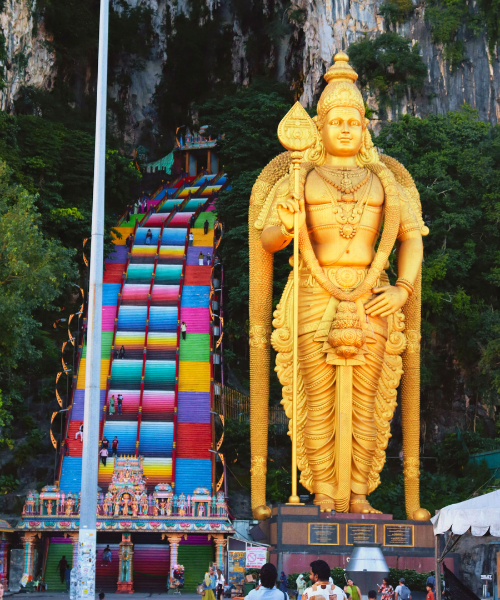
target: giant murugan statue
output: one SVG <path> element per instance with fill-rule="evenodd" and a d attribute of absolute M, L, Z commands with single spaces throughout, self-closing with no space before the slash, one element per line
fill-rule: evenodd
<path fill-rule="evenodd" d="M 304 126 L 312 128 L 314 141 L 303 157 L 294 188 L 294 152 L 284 152 L 269 163 L 259 176 L 251 193 L 249 219 L 250 266 L 250 312 L 252 507 L 255 518 L 264 519 L 271 514 L 265 499 L 267 451 L 270 344 L 277 352 L 275 369 L 283 389 L 282 404 L 292 424 L 292 371 L 294 335 L 298 354 L 295 428 L 290 426 L 290 436 L 296 430 L 295 448 L 301 483 L 314 495 L 314 502 L 324 511 L 375 513 L 367 497 L 379 484 L 397 398 L 397 388 L 403 374 L 401 401 L 407 518 L 426 520 L 430 514 L 420 507 L 419 489 L 420 377 L 420 333 L 422 237 L 429 232 L 422 219 L 419 195 L 410 173 L 394 159 L 379 153 L 372 143 L 363 98 L 355 83 L 357 76 L 344 53 L 339 53 L 325 76 L 327 83 L 318 103 L 316 117 Z M 293 279 L 292 272 L 275 312 L 271 336 L 273 254 L 287 246 L 294 239 L 294 221 L 298 226 L 298 328 L 293 331 Z M 393 248 L 397 250 L 397 281 L 392 286 L 386 273 Z"/>

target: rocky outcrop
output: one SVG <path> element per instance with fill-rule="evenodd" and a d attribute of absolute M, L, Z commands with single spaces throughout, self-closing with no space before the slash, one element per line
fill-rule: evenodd
<path fill-rule="evenodd" d="M 272 60 L 279 78 L 292 84 L 300 80 L 301 100 L 304 105 L 313 105 L 317 99 L 322 83 L 322 76 L 331 63 L 335 52 L 348 49 L 349 45 L 364 35 L 375 36 L 386 30 L 386 26 L 379 14 L 380 0 L 294 0 L 286 14 L 300 14 L 301 18 L 291 22 L 292 31 L 276 49 Z M 423 59 L 428 68 L 428 78 L 422 94 L 417 98 L 407 98 L 400 104 L 399 111 L 424 116 L 431 113 L 441 114 L 458 108 L 465 102 L 478 109 L 481 120 L 497 123 L 500 115 L 499 99 L 500 63 L 496 55 L 490 63 L 485 35 L 476 36 L 462 32 L 468 59 L 454 72 L 443 58 L 443 49 L 432 43 L 429 25 L 425 23 L 423 4 L 417 7 L 411 19 L 399 28 L 399 33 L 419 43 Z M 37 23 L 36 36 L 33 32 L 33 6 L 30 0 L 6 0 L 0 23 L 5 35 L 8 59 L 6 88 L 0 91 L 0 108 L 11 112 L 14 98 L 23 84 L 49 89 L 56 74 L 57 66 L 47 44 L 47 39 L 42 23 Z M 189 9 L 188 0 L 128 0 L 131 5 L 149 6 L 153 11 L 153 21 L 155 36 L 152 52 L 143 69 L 135 71 L 125 63 L 121 66 L 130 77 L 131 84 L 125 89 L 116 84 L 110 91 L 111 95 L 122 102 L 127 112 L 126 136 L 131 144 L 139 141 L 144 125 L 155 121 L 152 99 L 166 56 L 165 20 Z M 249 75 L 245 55 L 246 37 L 236 19 L 232 19 L 228 0 L 205 0 L 211 13 L 219 7 L 231 22 L 233 33 L 233 54 L 231 66 L 235 82 L 246 85 Z"/>

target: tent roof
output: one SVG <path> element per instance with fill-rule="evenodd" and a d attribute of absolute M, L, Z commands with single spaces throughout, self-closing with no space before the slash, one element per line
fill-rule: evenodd
<path fill-rule="evenodd" d="M 470 529 L 473 536 L 483 536 L 489 531 L 492 536 L 500 537 L 500 490 L 496 491 L 445 507 L 435 516 L 431 520 L 433 524 L 435 534 L 441 534 L 450 530 L 457 535 L 462 535 Z"/>

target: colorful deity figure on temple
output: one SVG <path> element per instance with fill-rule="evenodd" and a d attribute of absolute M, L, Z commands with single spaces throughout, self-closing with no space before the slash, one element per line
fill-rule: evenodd
<path fill-rule="evenodd" d="M 121 501 L 122 505 L 122 514 L 127 517 L 129 513 L 130 497 L 128 494 L 124 494 Z"/>
<path fill-rule="evenodd" d="M 160 505 L 160 512 L 161 516 L 165 516 L 166 512 L 166 502 L 163 498 L 160 502 L 159 507 Z"/>
<path fill-rule="evenodd" d="M 114 509 L 114 516 L 119 516 L 121 506 L 120 501 L 118 497 L 115 498 Z"/>
<path fill-rule="evenodd" d="M 156 500 L 152 508 L 153 512 L 153 516 L 158 516 L 159 512 L 158 504 Z"/>
<path fill-rule="evenodd" d="M 224 493 L 220 491 L 217 494 L 216 507 L 217 505 L 217 512 L 218 516 L 226 516 L 226 505 L 224 495 Z"/>
<path fill-rule="evenodd" d="M 64 512 L 65 500 L 65 493 L 62 491 L 61 491 L 59 500 L 58 511 L 56 511 L 60 514 L 63 514 Z"/>
<path fill-rule="evenodd" d="M 133 517 L 137 517 L 138 509 L 139 506 L 137 501 L 134 497 L 131 504 L 132 511 L 132 515 Z"/>
<path fill-rule="evenodd" d="M 167 516 L 171 516 L 172 512 L 172 502 L 171 498 L 168 498 L 167 501 L 167 505 L 166 510 Z"/>
<path fill-rule="evenodd" d="M 118 482 L 121 483 L 124 481 L 124 472 L 121 470 L 120 469 L 118 476 Z"/>
<path fill-rule="evenodd" d="M 148 500 L 146 495 L 144 494 L 143 494 L 140 501 L 142 514 L 145 515 L 149 514 L 148 513 Z"/>
<path fill-rule="evenodd" d="M 54 502 L 50 500 L 46 502 L 46 505 L 47 515 L 52 515 L 53 508 L 54 506 Z"/>
<path fill-rule="evenodd" d="M 109 515 L 110 505 L 110 500 L 108 494 L 106 494 L 106 495 L 103 502 L 103 515 L 107 516 Z"/>
<path fill-rule="evenodd" d="M 129 482 L 130 480 L 130 472 L 128 468 L 127 468 L 125 472 L 125 474 L 124 478 L 125 482 Z"/>
<path fill-rule="evenodd" d="M 201 502 L 198 505 L 197 516 L 200 517 L 204 517 L 205 515 L 205 504 Z"/>
<path fill-rule="evenodd" d="M 68 494 L 66 498 L 65 507 L 65 515 L 69 516 L 73 513 L 75 502 L 74 498 L 71 492 Z"/>
<path fill-rule="evenodd" d="M 186 507 L 187 503 L 186 502 L 186 496 L 182 493 L 181 493 L 178 498 L 178 512 L 179 516 L 185 516 L 186 512 Z"/>

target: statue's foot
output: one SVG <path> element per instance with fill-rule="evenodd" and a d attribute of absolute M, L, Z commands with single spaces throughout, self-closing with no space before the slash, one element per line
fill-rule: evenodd
<path fill-rule="evenodd" d="M 381 514 L 381 511 L 374 509 L 370 504 L 364 495 L 356 495 L 352 494 L 351 496 L 349 513 L 366 514 Z"/>
<path fill-rule="evenodd" d="M 252 511 L 254 519 L 260 520 L 264 520 L 268 519 L 271 515 L 271 509 L 266 505 L 262 505 L 252 509 Z"/>
<path fill-rule="evenodd" d="M 413 520 L 423 521 L 427 521 L 431 519 L 431 515 L 427 509 L 423 508 L 419 508 L 412 513 Z"/>
<path fill-rule="evenodd" d="M 335 503 L 333 499 L 327 495 L 323 494 L 316 493 L 314 499 L 314 504 L 320 506 L 320 512 L 326 512 L 324 513 L 335 511 Z"/>

